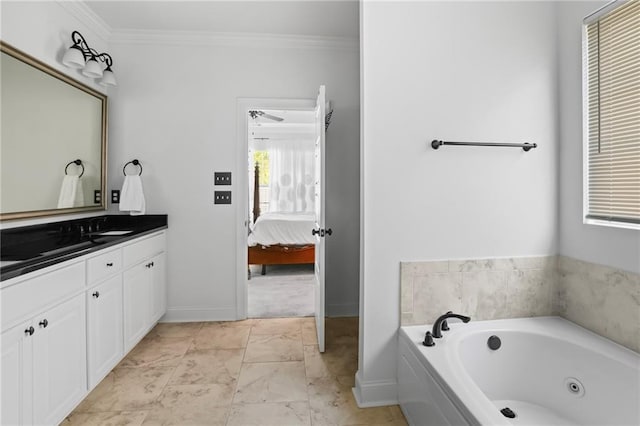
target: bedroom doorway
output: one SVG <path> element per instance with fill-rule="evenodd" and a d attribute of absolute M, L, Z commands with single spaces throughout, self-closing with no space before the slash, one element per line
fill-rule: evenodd
<path fill-rule="evenodd" d="M 315 316 L 319 352 L 324 352 L 324 330 L 325 320 L 324 237 L 332 234 L 330 229 L 324 229 L 325 131 L 330 114 L 325 101 L 325 86 L 320 86 L 317 99 L 238 99 L 237 122 L 239 175 L 235 182 L 238 218 L 237 275 L 237 319 L 291 316 Z M 304 298 L 296 300 L 296 293 Z M 314 309 L 308 309 L 311 301 Z M 302 308 L 295 313 L 296 306 Z M 271 292 L 269 288 L 280 289 Z"/>
<path fill-rule="evenodd" d="M 315 110 L 271 109 L 249 109 L 247 127 L 248 142 L 247 171 L 249 187 L 248 273 L 247 292 L 247 317 L 252 318 L 301 317 L 314 316 L 314 283 L 315 237 L 312 233 L 315 225 Z"/>

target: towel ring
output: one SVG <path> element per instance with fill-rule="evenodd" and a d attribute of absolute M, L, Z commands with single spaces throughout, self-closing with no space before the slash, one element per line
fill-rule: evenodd
<path fill-rule="evenodd" d="M 81 160 L 80 159 L 76 159 L 76 160 L 70 162 L 66 165 L 65 170 L 65 175 L 69 174 L 67 172 L 68 167 L 72 164 L 75 164 L 83 168 L 82 169 L 82 170 L 79 176 L 78 176 L 79 178 L 83 176 L 85 169 L 83 164 Z"/>
<path fill-rule="evenodd" d="M 141 175 L 143 170 L 142 167 L 142 166 L 138 159 L 134 159 L 134 160 L 128 162 L 124 165 L 123 170 L 123 174 L 127 177 L 126 170 L 127 165 L 132 164 L 138 166 L 140 169 L 139 176 Z"/>

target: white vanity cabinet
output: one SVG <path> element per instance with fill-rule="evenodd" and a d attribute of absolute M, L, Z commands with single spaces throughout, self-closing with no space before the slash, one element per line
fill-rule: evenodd
<path fill-rule="evenodd" d="M 163 316 L 166 311 L 166 299 L 167 295 L 166 280 L 166 257 L 165 253 L 160 253 L 152 258 L 150 267 L 152 276 L 151 281 L 152 285 L 153 299 L 151 314 L 151 322 L 155 323 Z"/>
<path fill-rule="evenodd" d="M 161 231 L 2 282 L 0 292 L 1 314 L 0 425 L 59 424 L 154 325 L 166 310 L 165 257 L 165 232 Z"/>
<path fill-rule="evenodd" d="M 147 332 L 150 321 L 150 316 L 152 297 L 151 282 L 147 264 L 139 264 L 129 269 L 125 272 L 123 277 L 124 289 L 124 346 L 126 351 L 132 349 L 142 338 Z"/>
<path fill-rule="evenodd" d="M 134 347 L 166 311 L 165 258 L 164 252 L 165 242 L 165 235 L 161 234 L 130 246 L 123 249 L 124 265 L 130 267 L 123 273 L 124 299 L 124 332 L 125 352 Z"/>
<path fill-rule="evenodd" d="M 85 293 L 87 309 L 87 332 L 88 375 L 89 389 L 95 387 L 111 370 L 120 361 L 124 354 L 123 335 L 123 305 L 122 282 L 122 248 L 115 248 L 87 259 L 87 280 L 88 288 Z"/>
<path fill-rule="evenodd" d="M 36 318 L 33 325 L 36 330 L 33 336 L 33 422 L 38 425 L 57 424 L 83 399 L 87 391 L 86 346 L 86 325 L 84 296 L 80 294 L 71 299 L 43 313 Z"/>
<path fill-rule="evenodd" d="M 1 368 L 0 372 L 1 388 L 0 425 L 13 425 L 32 424 L 32 376 L 33 366 L 32 361 L 33 331 L 32 322 L 29 320 L 3 332 L 1 336 Z"/>
<path fill-rule="evenodd" d="M 40 312 L 30 319 L 2 333 L 2 419 L 1 424 L 54 424 L 60 421 L 81 401 L 87 391 L 85 308 L 83 295 L 79 294 L 51 308 Z"/>
<path fill-rule="evenodd" d="M 86 291 L 87 317 L 87 343 L 89 388 L 93 388 L 114 368 L 124 355 L 123 334 L 123 305 L 122 276 L 119 274 Z"/>

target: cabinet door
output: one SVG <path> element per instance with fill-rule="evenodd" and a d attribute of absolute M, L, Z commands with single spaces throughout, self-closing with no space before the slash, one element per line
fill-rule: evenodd
<path fill-rule="evenodd" d="M 119 361 L 123 356 L 123 302 L 122 279 L 120 274 L 86 292 L 87 306 L 87 328 L 89 389 L 93 389 Z"/>
<path fill-rule="evenodd" d="M 150 270 L 151 274 L 151 289 L 153 302 L 152 309 L 151 319 L 150 323 L 152 324 L 158 321 L 163 316 L 166 311 L 166 267 L 165 254 L 163 253 L 151 258 L 151 266 Z"/>
<path fill-rule="evenodd" d="M 149 329 L 152 303 L 151 296 L 151 282 L 149 261 L 148 261 L 131 268 L 125 272 L 123 276 L 124 318 L 124 347 L 126 353 L 131 349 L 139 342 Z"/>
<path fill-rule="evenodd" d="M 32 326 L 31 322 L 26 322 L 2 333 L 1 338 L 1 357 L 0 374 L 1 386 L 0 425 L 13 425 L 32 424 L 32 351 L 33 331 L 29 331 Z"/>
<path fill-rule="evenodd" d="M 87 392 L 85 295 L 81 294 L 37 316 L 34 320 L 35 332 L 33 336 L 33 387 L 33 419 L 35 424 L 56 424 L 62 421 L 82 399 Z"/>

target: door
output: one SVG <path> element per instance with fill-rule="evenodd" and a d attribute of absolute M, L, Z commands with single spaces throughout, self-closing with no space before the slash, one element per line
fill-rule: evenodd
<path fill-rule="evenodd" d="M 82 399 L 86 394 L 87 389 L 86 348 L 86 315 L 84 294 L 81 294 L 37 316 L 34 322 L 35 332 L 33 336 L 33 424 L 58 424 Z"/>
<path fill-rule="evenodd" d="M 1 362 L 2 370 L 0 375 L 1 383 L 0 425 L 24 425 L 32 424 L 32 342 L 35 329 L 29 321 L 4 332 L 1 336 Z"/>
<path fill-rule="evenodd" d="M 132 349 L 145 335 L 149 327 L 152 310 L 151 291 L 151 274 L 149 270 L 151 267 L 151 262 L 147 261 L 133 267 L 126 271 L 123 276 L 124 323 L 124 347 L 125 353 Z"/>
<path fill-rule="evenodd" d="M 122 357 L 123 353 L 123 308 L 122 278 L 119 274 L 87 292 L 88 343 L 89 387 L 93 388 L 106 376 Z"/>
<path fill-rule="evenodd" d="M 165 273 L 165 254 L 163 253 L 151 258 L 151 266 L 150 270 L 151 278 L 151 286 L 153 305 L 152 303 L 151 323 L 157 322 L 164 314 L 166 310 L 166 296 Z"/>
<path fill-rule="evenodd" d="M 325 268 L 324 264 L 325 258 L 325 181 L 325 103 L 326 99 L 325 90 L 325 86 L 320 86 L 315 109 L 316 115 L 316 134 L 315 155 L 316 163 L 315 172 L 316 176 L 315 181 L 315 198 L 316 220 L 314 233 L 316 237 L 315 254 L 315 313 L 317 336 L 320 353 L 325 351 Z"/>

